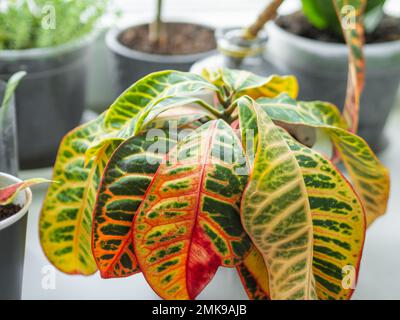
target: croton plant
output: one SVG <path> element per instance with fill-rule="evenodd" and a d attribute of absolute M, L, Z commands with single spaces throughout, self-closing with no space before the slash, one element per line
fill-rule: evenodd
<path fill-rule="evenodd" d="M 40 218 L 40 240 L 46 256 L 60 270 L 69 274 L 92 275 L 98 270 L 102 278 L 127 277 L 141 272 L 154 291 L 163 299 L 195 299 L 213 278 L 219 267 L 236 268 L 250 299 L 349 299 L 353 291 L 362 254 L 366 227 L 386 211 L 390 183 L 388 172 L 363 139 L 356 135 L 358 98 L 362 85 L 363 58 L 356 46 L 361 43 L 360 32 L 347 32 L 347 40 L 353 45 L 348 100 L 344 118 L 336 107 L 326 102 L 297 102 L 298 86 L 296 78 L 275 76 L 265 78 L 243 71 L 225 69 L 206 71 L 202 75 L 173 71 L 163 71 L 149 75 L 136 83 L 125 92 L 99 118 L 68 133 L 61 144 L 54 170 L 55 183 L 50 186 Z M 339 157 L 347 170 L 347 177 L 333 164 Z M 343 283 L 345 270 L 353 270 L 350 283 Z"/>
<path fill-rule="evenodd" d="M 389 187 L 388 173 L 362 138 L 349 132 L 346 123 L 335 106 L 324 102 L 296 102 L 298 87 L 295 77 L 275 77 L 263 78 L 246 72 L 226 69 L 199 75 L 174 71 L 162 71 L 143 78 L 122 94 L 108 110 L 97 119 L 70 132 L 62 141 L 54 171 L 54 180 L 60 182 L 50 186 L 40 219 L 40 236 L 43 249 L 49 260 L 64 273 L 90 275 L 99 270 L 103 278 L 126 277 L 141 272 L 157 294 L 166 299 L 194 299 L 211 280 L 220 266 L 237 269 L 250 298 L 293 299 L 347 299 L 353 291 L 342 286 L 342 269 L 346 266 L 358 267 L 361 258 L 366 226 L 385 212 Z M 327 137 L 339 155 L 347 169 L 352 185 L 333 164 L 324 152 L 317 151 L 314 145 L 321 145 L 319 137 Z"/>

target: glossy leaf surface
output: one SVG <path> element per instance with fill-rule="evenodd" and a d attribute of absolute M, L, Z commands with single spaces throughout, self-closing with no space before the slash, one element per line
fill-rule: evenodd
<path fill-rule="evenodd" d="M 331 139 L 342 160 L 348 172 L 355 190 L 360 197 L 366 212 L 368 226 L 377 218 L 385 213 L 386 211 L 390 187 L 390 178 L 388 170 L 381 163 L 364 140 L 342 128 L 327 124 L 311 114 L 308 110 L 313 107 L 318 108 L 318 104 L 306 103 L 297 104 L 297 102 L 284 95 L 276 99 L 259 99 L 258 103 L 269 115 L 273 120 L 296 124 L 300 124 L 324 129 Z"/>
<path fill-rule="evenodd" d="M 218 89 L 201 77 L 190 73 L 175 71 L 162 71 L 150 74 L 137 82 L 124 92 L 108 110 L 105 116 L 103 134 L 96 138 L 86 152 L 87 159 L 91 159 L 104 146 L 109 144 L 114 141 L 120 143 L 129 138 L 142 132 L 143 127 L 150 122 L 159 114 L 169 109 L 195 103 L 204 104 L 211 109 L 203 100 L 196 97 L 196 93 L 207 91 L 212 92 Z"/>
<path fill-rule="evenodd" d="M 306 187 L 312 214 L 314 243 L 313 258 L 313 271 L 316 281 L 316 287 L 318 298 L 322 300 L 344 300 L 351 298 L 357 277 L 364 241 L 366 224 L 362 205 L 351 186 L 336 168 L 326 159 L 316 152 L 302 145 L 293 139 L 289 134 L 281 132 L 300 165 Z M 268 280 L 265 276 L 268 272 L 260 254 L 253 248 L 252 253 L 238 269 L 242 279 L 246 279 L 243 283 L 250 299 L 268 299 L 269 293 Z M 347 279 L 345 272 L 351 272 Z"/>
<path fill-rule="evenodd" d="M 224 87 L 228 89 L 228 92 L 233 95 L 229 99 L 234 100 L 242 96 L 246 95 L 256 99 L 260 97 L 268 97 L 272 98 L 284 92 L 293 98 L 297 97 L 299 89 L 296 78 L 292 76 L 282 76 L 273 75 L 269 77 L 262 77 L 246 71 L 241 70 L 221 69 L 217 71 L 204 70 L 203 75 L 210 81 L 221 90 L 224 91 Z"/>
<path fill-rule="evenodd" d="M 161 131 L 157 135 L 151 136 L 146 134 L 131 138 L 120 145 L 111 158 L 104 173 L 102 182 L 99 191 L 93 217 L 93 236 L 92 241 L 93 253 L 102 277 L 106 278 L 125 277 L 137 273 L 139 269 L 133 248 L 131 229 L 134 217 L 155 174 L 166 153 L 176 144 L 177 138 Z"/>
<path fill-rule="evenodd" d="M 194 299 L 204 288 L 213 277 L 219 266 L 233 267 L 240 263 L 250 248 L 250 242 L 244 231 L 240 221 L 239 208 L 240 199 L 247 180 L 247 166 L 239 141 L 230 127 L 223 120 L 208 122 L 178 144 L 177 148 L 169 153 L 165 162 L 160 167 L 135 218 L 133 235 L 135 251 L 142 271 L 146 279 L 158 295 L 165 299 Z"/>
<path fill-rule="evenodd" d="M 69 133 L 63 140 L 61 144 L 54 169 L 53 180 L 59 182 L 51 185 L 45 199 L 40 218 L 40 239 L 42 247 L 47 257 L 54 266 L 65 273 L 89 275 L 94 273 L 97 269 L 91 251 L 91 237 L 92 215 L 97 191 L 103 171 L 113 150 L 112 146 L 106 149 L 101 150 L 96 159 L 91 161 L 85 167 L 85 152 L 97 135 L 101 134 L 102 116 L 96 120 L 80 127 Z"/>
<path fill-rule="evenodd" d="M 256 117 L 258 143 L 252 172 L 249 183 L 243 195 L 241 206 L 241 214 L 244 227 L 262 256 L 268 271 L 269 279 L 270 297 L 274 300 L 291 300 L 295 299 L 308 300 L 316 298 L 315 283 L 312 269 L 313 247 L 313 230 L 311 214 L 305 183 L 302 177 L 300 168 L 295 157 L 291 151 L 280 131 L 265 112 L 252 99 L 244 98 L 239 101 L 240 117 L 252 115 L 247 119 L 241 121 L 245 126 L 241 129 L 246 131 L 247 123 L 252 123 L 252 118 Z"/>

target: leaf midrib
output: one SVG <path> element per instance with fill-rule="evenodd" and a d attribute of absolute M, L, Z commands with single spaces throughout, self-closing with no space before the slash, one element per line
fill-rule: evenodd
<path fill-rule="evenodd" d="M 188 248 L 188 253 L 185 265 L 186 272 L 185 276 L 187 285 L 188 281 L 188 271 L 187 273 L 189 262 L 191 249 L 193 241 L 193 234 L 195 229 L 197 225 L 199 213 L 201 202 L 201 195 L 205 178 L 206 169 L 208 165 L 207 161 L 210 155 L 210 152 L 215 132 L 216 131 L 217 121 L 213 121 L 212 125 L 208 130 L 210 131 L 209 138 L 205 152 L 204 159 L 205 160 L 202 165 L 198 190 L 197 193 L 195 215 L 194 222 L 190 233 L 191 237 L 190 238 L 190 242 Z M 186 290 L 190 299 L 194 299 L 186 286 Z M 201 148 L 201 143 L 200 146 Z"/>

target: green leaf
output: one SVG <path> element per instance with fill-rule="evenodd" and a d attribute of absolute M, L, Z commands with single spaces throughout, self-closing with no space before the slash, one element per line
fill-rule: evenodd
<path fill-rule="evenodd" d="M 206 70 L 203 71 L 203 76 L 220 89 L 221 92 L 224 92 L 224 86 L 228 86 L 228 92 L 232 94 L 231 100 L 233 101 L 245 95 L 252 97 L 254 99 L 261 97 L 270 97 L 272 98 L 284 92 L 293 98 L 297 97 L 299 89 L 296 78 L 292 76 L 282 76 L 273 75 L 269 77 L 262 77 L 246 71 L 240 70 L 233 70 L 225 68 L 214 72 Z"/>
<path fill-rule="evenodd" d="M 169 129 L 152 136 L 146 134 L 128 139 L 119 146 L 109 161 L 103 176 L 98 194 L 93 217 L 93 234 L 92 241 L 93 253 L 102 277 L 106 278 L 125 277 L 137 273 L 139 269 L 133 249 L 131 230 L 134 217 L 157 170 L 165 155 L 177 142 L 177 133 L 169 136 Z"/>
<path fill-rule="evenodd" d="M 119 130 L 128 123 L 135 116 L 144 109 L 148 109 L 157 104 L 166 97 L 173 97 L 177 98 L 181 95 L 194 97 L 195 94 L 205 90 L 216 91 L 215 87 L 200 76 L 190 73 L 175 71 L 161 71 L 149 75 L 140 80 L 122 94 L 120 98 L 113 103 L 107 112 L 105 119 L 105 124 L 106 128 L 115 129 Z"/>
<path fill-rule="evenodd" d="M 319 108 L 320 103 L 298 103 L 287 96 L 283 95 L 276 99 L 259 99 L 258 103 L 268 114 L 275 121 L 280 121 L 292 124 L 299 124 L 321 129 L 325 131 L 332 141 L 342 160 L 350 176 L 353 186 L 360 197 L 366 211 L 368 226 L 377 218 L 385 213 L 389 196 L 390 184 L 389 172 L 378 159 L 364 140 L 342 128 L 331 125 L 328 123 L 337 123 L 338 119 L 332 122 L 328 121 L 323 121 L 321 117 L 317 117 L 308 110 Z"/>
<path fill-rule="evenodd" d="M 178 146 L 169 153 L 166 160 L 160 167 L 135 218 L 133 235 L 135 252 L 141 269 L 146 279 L 157 294 L 166 299 L 193 299 L 200 293 L 213 277 L 219 266 L 234 267 L 242 261 L 250 247 L 250 242 L 240 222 L 239 207 L 241 196 L 247 180 L 247 166 L 240 142 L 231 127 L 222 120 L 209 122 L 184 139 Z"/>
<path fill-rule="evenodd" d="M 0 123 L 4 123 L 2 122 L 5 121 L 11 98 L 12 98 L 18 86 L 21 81 L 27 74 L 26 72 L 22 71 L 18 72 L 11 76 L 7 84 L 3 98 L 2 102 L 0 106 Z"/>
<path fill-rule="evenodd" d="M 358 196 L 345 178 L 336 167 L 321 155 L 299 143 L 287 133 L 282 133 L 288 145 L 294 154 L 301 169 L 302 175 L 306 186 L 312 215 L 314 239 L 313 270 L 316 281 L 318 298 L 324 300 L 331 299 L 338 300 L 349 299 L 353 292 L 352 285 L 344 287 L 344 272 L 346 267 L 354 269 L 354 281 L 356 281 L 359 266 L 361 259 L 364 242 L 366 225 L 364 209 Z"/>
<path fill-rule="evenodd" d="M 357 276 L 364 242 L 366 222 L 362 205 L 357 195 L 347 181 L 329 160 L 312 150 L 299 143 L 288 134 L 281 130 L 282 135 L 293 153 L 301 169 L 302 176 L 305 183 L 313 220 L 313 271 L 316 281 L 316 287 L 318 298 L 322 300 L 346 300 L 351 297 Z M 270 294 L 268 279 L 268 272 L 260 253 L 254 248 L 238 270 L 250 299 L 267 299 Z M 349 277 L 350 283 L 346 282 L 344 271 L 352 271 L 353 277 Z"/>
<path fill-rule="evenodd" d="M 8 105 L 11 98 L 18 86 L 20 82 L 27 74 L 25 71 L 20 71 L 11 76 L 7 84 L 1 107 L 2 108 L 6 107 Z"/>
<path fill-rule="evenodd" d="M 86 153 L 87 159 L 91 159 L 104 146 L 112 142 L 120 143 L 134 135 L 138 134 L 142 131 L 143 127 L 159 114 L 169 109 L 195 103 L 205 107 L 210 110 L 213 108 L 194 95 L 202 91 L 217 91 L 215 87 L 200 76 L 189 73 L 174 71 L 161 71 L 149 75 L 140 80 L 122 94 L 111 106 L 106 113 L 104 121 L 104 133 L 95 139 Z"/>
<path fill-rule="evenodd" d="M 65 137 L 61 143 L 54 169 L 53 180 L 59 182 L 50 186 L 44 202 L 40 218 L 40 241 L 45 254 L 53 265 L 65 273 L 89 275 L 94 273 L 97 269 L 91 250 L 91 236 L 92 214 L 98 188 L 103 171 L 111 154 L 115 148 L 115 144 L 101 150 L 96 158 L 92 160 L 85 167 L 85 153 L 90 144 L 102 132 L 103 115 L 97 119 L 73 130 Z"/>
<path fill-rule="evenodd" d="M 40 225 L 41 242 L 46 255 L 53 264 L 62 271 L 67 273 L 90 274 L 94 273 L 97 268 L 91 250 L 91 240 L 92 214 L 101 177 L 106 166 L 113 152 L 120 143 L 135 133 L 135 126 L 129 127 L 138 122 L 136 116 L 140 114 L 142 110 L 151 110 L 150 106 L 155 106 L 157 101 L 162 101 L 172 94 L 193 94 L 202 90 L 213 89 L 213 86 L 200 77 L 186 73 L 174 71 L 162 71 L 148 76 L 139 81 L 118 98 L 108 111 L 92 122 L 74 130 L 66 136 L 61 144 L 54 170 L 54 180 L 61 181 L 60 185 L 51 187 L 45 200 L 41 216 Z M 132 132 L 122 138 L 114 135 L 132 128 Z M 151 119 L 143 125 L 152 123 Z M 175 99 L 171 104 L 177 105 Z M 168 109 L 164 107 L 162 111 Z"/>
<path fill-rule="evenodd" d="M 334 4 L 328 0 L 302 0 L 303 13 L 307 18 L 312 25 L 319 29 L 325 30 L 327 29 L 340 35 L 342 32 L 340 22 L 337 16 Z M 367 0 L 367 3 L 365 11 L 365 17 L 369 19 L 370 15 L 378 15 L 381 19 L 383 12 L 383 7 L 386 1 L 387 0 Z M 365 20 L 366 27 L 369 32 L 373 32 L 376 27 L 378 22 L 376 21 L 367 28 L 367 23 Z M 377 20 L 380 22 L 380 19 Z"/>
<path fill-rule="evenodd" d="M 195 111 L 187 111 L 186 108 L 181 110 L 177 110 L 177 112 L 169 113 L 162 114 L 150 121 L 144 126 L 143 131 L 148 131 L 151 129 L 169 129 L 172 125 L 176 128 L 185 128 L 190 127 L 194 125 L 195 129 L 202 125 L 202 121 L 206 121 L 211 120 L 203 114 L 199 113 Z"/>
<path fill-rule="evenodd" d="M 272 300 L 301 299 L 316 299 L 315 282 L 312 270 L 313 244 L 313 230 L 311 214 L 307 193 L 306 186 L 302 177 L 300 167 L 295 157 L 281 133 L 280 129 L 273 123 L 269 117 L 254 101 L 244 97 L 238 103 L 240 116 L 250 113 L 241 109 L 248 109 L 257 118 L 257 149 L 254 164 L 249 183 L 244 192 L 241 207 L 241 214 L 244 227 L 256 247 L 262 255 L 268 270 L 270 294 Z M 242 124 L 251 122 L 243 120 Z M 241 129 L 246 130 L 247 126 Z"/>
<path fill-rule="evenodd" d="M 302 0 L 303 13 L 307 18 L 312 25 L 319 29 L 323 30 L 327 29 L 341 35 L 341 29 L 340 22 L 337 17 L 335 8 L 333 2 L 329 0 Z"/>

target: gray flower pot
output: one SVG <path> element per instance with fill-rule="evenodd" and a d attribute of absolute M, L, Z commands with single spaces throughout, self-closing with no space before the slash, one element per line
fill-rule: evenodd
<path fill-rule="evenodd" d="M 0 300 L 16 300 L 21 298 L 23 274 L 25 247 L 27 215 L 32 199 L 32 194 L 29 188 L 24 191 L 19 193 L 14 203 L 19 205 L 23 208 L 16 214 L 0 222 Z M 8 174 L 0 173 L 0 188 L 20 182 L 20 180 Z"/>
<path fill-rule="evenodd" d="M 189 71 L 189 70 L 193 63 L 210 55 L 216 52 L 216 50 L 209 51 L 202 53 L 186 55 L 167 55 L 151 54 L 131 49 L 123 45 L 119 40 L 120 37 L 123 32 L 132 26 L 122 29 L 116 28 L 109 30 L 109 31 L 106 37 L 106 43 L 111 53 L 111 61 L 113 73 L 112 75 L 116 90 L 117 90 L 116 94 L 118 95 L 124 91 L 135 82 L 150 73 L 163 70 L 168 70 Z"/>
<path fill-rule="evenodd" d="M 86 38 L 56 47 L 24 50 L 0 50 L 0 79 L 8 79 L 15 71 L 26 70 L 28 74 L 21 83 L 16 93 L 16 105 L 20 162 L 22 169 L 30 169 L 53 165 L 59 144 L 64 135 L 80 123 L 85 104 L 86 68 L 88 61 L 88 49 L 94 37 L 92 35 Z"/>
<path fill-rule="evenodd" d="M 1 105 L 4 97 L 6 86 L 4 82 L 0 80 L 0 115 L 3 114 L 3 116 L 0 116 L 0 172 L 3 172 L 14 175 L 17 175 L 18 171 L 17 139 L 16 125 L 15 102 L 14 96 L 10 101 L 8 106 L 5 106 L 5 110 L 1 110 Z"/>
<path fill-rule="evenodd" d="M 279 73 L 296 75 L 300 84 L 300 99 L 307 100 L 323 100 L 331 102 L 340 107 L 344 105 L 347 84 L 348 64 L 348 48 L 343 44 L 327 43 L 308 39 L 292 34 L 273 23 L 269 26 L 269 40 L 266 55 L 267 60 L 277 68 Z M 383 135 L 383 130 L 395 101 L 400 82 L 400 41 L 394 41 L 380 44 L 369 44 L 365 46 L 366 66 L 366 85 L 361 99 L 359 133 L 370 145 L 377 152 L 383 149 L 387 143 Z"/>

